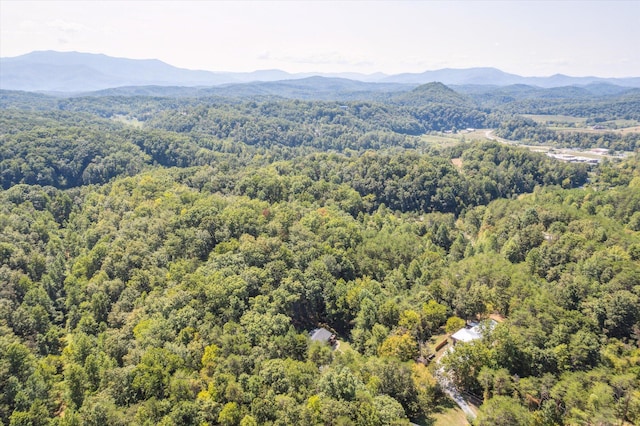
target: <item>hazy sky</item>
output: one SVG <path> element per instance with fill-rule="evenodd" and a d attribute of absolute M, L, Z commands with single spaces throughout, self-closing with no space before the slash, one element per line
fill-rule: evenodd
<path fill-rule="evenodd" d="M 448 67 L 457 68 L 491 66 L 516 74 L 543 76 L 559 73 L 577 76 L 594 75 L 605 77 L 640 76 L 640 0 L 620 1 L 392 1 L 323 1 L 247 2 L 198 1 L 192 2 L 154 1 L 30 1 L 0 0 L 0 57 L 11 57 L 37 50 L 79 51 L 131 58 L 156 58 L 179 67 L 217 71 L 247 71 L 276 68 L 292 72 L 303 71 L 385 73 L 418 72 Z"/>

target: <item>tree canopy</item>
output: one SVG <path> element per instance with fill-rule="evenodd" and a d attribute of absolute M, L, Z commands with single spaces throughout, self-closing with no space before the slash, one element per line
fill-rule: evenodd
<path fill-rule="evenodd" d="M 361 101 L 236 100 L 134 97 L 4 97 L 0 117 L 0 418 L 1 424 L 220 424 L 224 425 L 337 424 L 392 425 L 426 422 L 445 398 L 436 380 L 435 366 L 415 362 L 428 358 L 430 338 L 494 313 L 507 319 L 475 342 L 458 346 L 440 362 L 452 373 L 453 385 L 484 398 L 476 424 L 632 424 L 640 422 L 640 173 L 638 153 L 621 162 L 607 161 L 595 167 L 561 163 L 542 154 L 496 142 L 465 141 L 453 146 L 429 146 L 416 135 L 452 127 L 497 125 L 496 115 L 445 87 L 433 85 L 385 102 Z M 310 340 L 309 330 L 326 326 L 339 340 L 335 347 Z"/>

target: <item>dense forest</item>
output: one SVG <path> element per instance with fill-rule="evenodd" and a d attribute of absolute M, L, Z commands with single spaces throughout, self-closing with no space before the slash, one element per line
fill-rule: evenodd
<path fill-rule="evenodd" d="M 600 97 L 536 101 L 518 95 L 466 94 L 432 83 L 404 93 L 341 101 L 255 97 L 113 95 L 62 97 L 0 91 L 0 425 L 383 425 L 434 424 L 436 415 L 450 405 L 441 376 L 447 373 L 452 387 L 479 400 L 475 425 L 640 425 L 640 158 L 637 133 L 575 137 L 547 128 L 517 114 L 565 114 L 583 118 L 638 119 L 637 98 L 625 92 Z M 454 144 L 434 144 L 426 136 L 469 128 L 491 128 L 507 140 L 636 151 L 622 160 L 608 159 L 597 165 L 564 163 L 527 149 L 493 141 L 460 140 Z M 472 320 L 503 319 L 477 340 L 438 352 L 432 344 Z M 310 339 L 310 331 L 323 326 L 338 338 L 334 346 Z"/>

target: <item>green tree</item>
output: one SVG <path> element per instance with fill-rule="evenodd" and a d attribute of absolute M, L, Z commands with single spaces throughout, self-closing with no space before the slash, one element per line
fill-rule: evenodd
<path fill-rule="evenodd" d="M 455 316 L 454 316 L 447 319 L 445 327 L 445 331 L 450 334 L 455 332 L 459 330 L 465 326 L 466 324 L 465 320 Z"/>
<path fill-rule="evenodd" d="M 359 380 L 353 374 L 348 367 L 342 367 L 336 370 L 331 369 L 323 375 L 318 383 L 318 389 L 326 395 L 332 398 L 349 401 L 353 400 L 356 395 L 356 391 L 359 385 Z"/>
<path fill-rule="evenodd" d="M 414 337 L 408 333 L 405 333 L 401 335 L 392 335 L 385 339 L 378 350 L 379 356 L 390 357 L 395 357 L 403 361 L 408 361 L 417 358 L 418 354 L 418 345 Z"/>
<path fill-rule="evenodd" d="M 78 409 L 82 407 L 85 396 L 85 391 L 88 384 L 88 380 L 85 372 L 83 368 L 76 364 L 69 364 L 65 370 L 65 381 L 67 389 L 67 395 L 70 402 Z"/>
<path fill-rule="evenodd" d="M 221 425 L 226 426 L 232 426 L 239 425 L 242 418 L 242 413 L 239 406 L 234 402 L 229 402 L 223 406 L 218 417 L 218 421 Z"/>
<path fill-rule="evenodd" d="M 497 396 L 492 398 L 480 407 L 475 423 L 480 426 L 525 426 L 533 424 L 533 420 L 531 415 L 526 408 L 522 406 L 515 400 L 509 397 L 503 396 Z"/>

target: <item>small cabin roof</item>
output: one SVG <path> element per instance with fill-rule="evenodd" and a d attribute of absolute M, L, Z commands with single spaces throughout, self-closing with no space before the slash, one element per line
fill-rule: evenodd
<path fill-rule="evenodd" d="M 464 342 L 469 342 L 475 340 L 481 339 L 483 337 L 481 323 L 477 322 L 472 322 L 469 327 L 466 327 L 459 330 L 452 335 L 451 334 L 451 338 L 457 341 Z M 490 319 L 484 322 L 489 329 L 493 329 L 498 322 L 494 319 Z"/>
<path fill-rule="evenodd" d="M 482 338 L 482 334 L 478 331 L 476 327 L 471 328 L 463 328 L 454 333 L 451 337 L 455 340 L 463 342 L 468 342 Z"/>
<path fill-rule="evenodd" d="M 319 329 L 312 330 L 310 334 L 311 340 L 313 341 L 317 341 L 328 342 L 333 334 L 332 332 L 324 328 L 317 328 Z"/>

